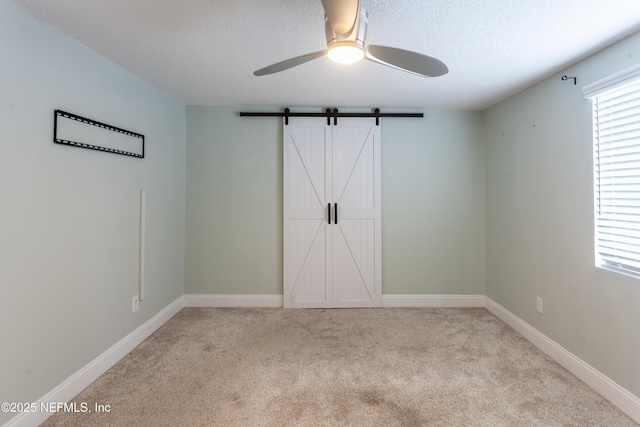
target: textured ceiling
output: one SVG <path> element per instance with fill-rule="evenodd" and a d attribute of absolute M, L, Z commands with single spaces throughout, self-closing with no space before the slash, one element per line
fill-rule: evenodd
<path fill-rule="evenodd" d="M 367 42 L 412 50 L 438 58 L 448 65 L 450 72 L 442 77 L 424 78 L 365 61 L 349 66 L 335 64 L 324 57 L 278 74 L 255 78 L 252 71 L 279 61 L 325 48 L 323 8 L 319 0 L 12 0 L 28 12 L 72 37 L 186 105 L 235 106 L 278 106 L 484 109 L 622 38 L 640 29 L 640 0 L 361 0 L 369 15 Z"/>

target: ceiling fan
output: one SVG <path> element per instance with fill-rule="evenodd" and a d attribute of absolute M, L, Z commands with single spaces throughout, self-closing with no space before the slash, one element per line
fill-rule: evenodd
<path fill-rule="evenodd" d="M 302 64 L 325 55 L 335 62 L 344 63 L 354 63 L 364 58 L 371 61 L 420 76 L 429 77 L 436 77 L 448 73 L 448 67 L 438 59 L 412 51 L 391 47 L 365 43 L 368 20 L 367 12 L 360 6 L 360 0 L 321 0 L 325 13 L 325 29 L 327 44 L 327 49 L 288 59 L 257 70 L 252 74 L 259 76 L 277 73 Z"/>

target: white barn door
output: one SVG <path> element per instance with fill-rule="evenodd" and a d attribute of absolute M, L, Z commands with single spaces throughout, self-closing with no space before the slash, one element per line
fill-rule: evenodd
<path fill-rule="evenodd" d="M 320 121 L 289 118 L 289 125 L 283 125 L 283 170 L 284 258 L 284 307 L 306 307 L 311 308 L 332 307 L 331 287 L 325 284 L 330 278 L 327 274 L 327 249 L 331 247 L 330 235 L 327 225 L 331 185 L 330 178 L 326 166 L 326 160 L 331 147 L 331 129 Z"/>
<path fill-rule="evenodd" d="M 289 125 L 284 125 L 284 307 L 381 307 L 380 149 L 380 131 L 374 120 L 339 118 L 337 126 L 327 125 L 324 118 L 289 118 Z"/>

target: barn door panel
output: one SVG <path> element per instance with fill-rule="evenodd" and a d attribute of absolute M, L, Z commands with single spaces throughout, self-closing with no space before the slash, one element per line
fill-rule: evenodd
<path fill-rule="evenodd" d="M 380 129 L 372 120 L 352 119 L 343 119 L 339 125 L 333 128 L 333 198 L 338 210 L 338 220 L 333 230 L 333 280 L 334 306 L 339 307 L 381 306 L 380 195 Z"/>
<path fill-rule="evenodd" d="M 326 222 L 329 184 L 326 167 L 326 159 L 330 148 L 330 128 L 317 121 L 301 120 L 296 125 L 284 126 L 284 175 L 284 210 L 284 307 L 330 307 L 332 303 L 331 288 L 326 287 L 327 241 L 332 236 L 327 236 Z"/>

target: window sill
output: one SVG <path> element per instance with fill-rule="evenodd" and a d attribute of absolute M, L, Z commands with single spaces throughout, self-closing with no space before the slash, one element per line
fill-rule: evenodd
<path fill-rule="evenodd" d="M 640 273 L 636 273 L 626 270 L 606 265 L 595 265 L 596 269 L 610 272 L 625 276 L 636 279 L 640 279 Z"/>

